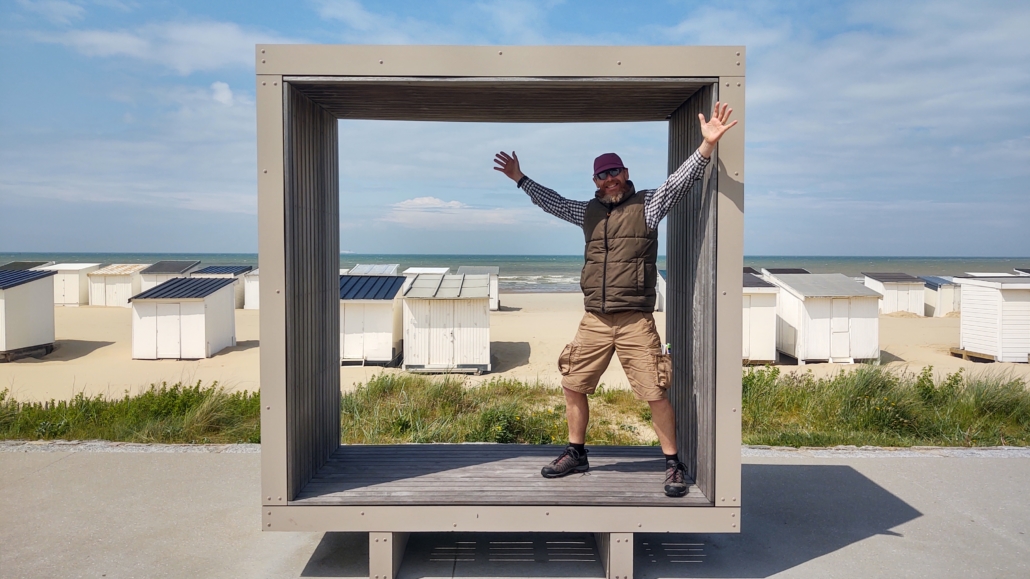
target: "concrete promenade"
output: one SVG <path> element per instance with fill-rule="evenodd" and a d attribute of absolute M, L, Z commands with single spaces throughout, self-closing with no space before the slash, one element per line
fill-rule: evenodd
<path fill-rule="evenodd" d="M 636 577 L 1030 577 L 1030 450 L 964 451 L 902 451 L 744 449 L 742 534 L 738 535 L 637 535 Z M 201 577 L 367 577 L 367 537 L 361 534 L 261 533 L 259 507 L 259 448 L 249 445 L 201 448 L 97 444 L 75 445 L 2 443 L 0 447 L 0 577 Z M 589 535 L 429 534 L 412 536 L 399 577 L 604 577 Z"/>

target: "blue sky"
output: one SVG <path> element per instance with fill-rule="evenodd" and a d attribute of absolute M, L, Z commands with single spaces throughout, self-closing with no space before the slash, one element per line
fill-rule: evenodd
<path fill-rule="evenodd" d="M 257 249 L 253 44 L 259 43 L 692 45 L 746 45 L 748 49 L 746 228 L 747 254 L 1026 256 L 1030 248 L 1030 2 L 687 2 L 456 1 L 138 2 L 114 0 L 0 0 L 0 192 L 0 251 L 116 251 L 253 252 Z M 581 232 L 537 210 L 510 182 L 490 168 L 494 151 L 516 149 L 526 173 L 570 197 L 588 198 L 592 156 L 612 149 L 622 154 L 638 187 L 655 187 L 665 178 L 666 128 L 662 123 L 565 125 L 450 124 L 348 121 L 341 123 L 341 251 L 386 253 L 579 253 Z"/>

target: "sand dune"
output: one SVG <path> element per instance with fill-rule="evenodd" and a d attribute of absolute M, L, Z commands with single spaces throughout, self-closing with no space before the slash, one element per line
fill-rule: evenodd
<path fill-rule="evenodd" d="M 57 350 L 45 359 L 26 359 L 0 365 L 0 389 L 7 388 L 18 400 L 68 399 L 78 392 L 119 396 L 152 383 L 201 380 L 207 383 L 216 380 L 230 388 L 253 390 L 259 388 L 259 341 L 258 310 L 236 310 L 238 345 L 204 361 L 131 360 L 131 310 L 98 307 L 56 308 Z M 487 376 L 462 378 L 474 383 L 500 376 L 558 384 L 561 378 L 555 361 L 565 344 L 572 339 L 582 314 L 581 294 L 502 294 L 502 311 L 491 313 L 491 350 L 495 371 Z M 884 361 L 888 366 L 918 371 L 929 363 L 938 371 L 955 371 L 962 367 L 970 371 L 1006 371 L 1030 378 L 1030 364 L 976 364 L 948 356 L 948 348 L 959 345 L 959 318 L 880 317 L 880 338 Z M 341 370 L 341 387 L 346 390 L 380 372 L 400 372 L 373 366 L 344 366 Z M 616 357 L 601 382 L 613 387 L 629 387 Z M 810 370 L 817 375 L 827 375 L 849 366 L 834 364 L 811 364 L 804 367 L 784 366 L 783 370 Z M 655 313 L 658 328 L 664 328 L 664 313 Z"/>

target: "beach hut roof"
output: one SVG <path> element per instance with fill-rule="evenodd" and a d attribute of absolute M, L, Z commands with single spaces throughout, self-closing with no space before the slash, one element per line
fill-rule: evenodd
<path fill-rule="evenodd" d="M 388 276 L 396 275 L 399 269 L 399 264 L 357 264 L 347 272 L 350 275 Z"/>
<path fill-rule="evenodd" d="M 110 264 L 87 275 L 94 276 L 117 275 L 129 275 L 140 272 L 148 267 L 151 264 Z"/>
<path fill-rule="evenodd" d="M 202 263 L 198 260 L 164 260 L 156 262 L 140 272 L 144 274 L 182 274 Z"/>
<path fill-rule="evenodd" d="M 228 278 L 176 278 L 164 282 L 131 298 L 130 301 L 153 299 L 202 299 L 233 283 L 234 279 Z"/>
<path fill-rule="evenodd" d="M 56 271 L 20 270 L 0 270 L 0 290 L 4 290 L 28 283 L 51 276 L 56 275 Z"/>
<path fill-rule="evenodd" d="M 1030 268 L 1013 268 L 1018 272 L 1024 274 L 1030 275 Z"/>
<path fill-rule="evenodd" d="M 406 298 L 435 299 L 468 299 L 489 298 L 489 275 L 418 274 L 404 294 Z"/>
<path fill-rule="evenodd" d="M 48 265 L 35 268 L 37 271 L 78 271 L 95 267 L 99 267 L 102 265 L 98 263 L 57 263 L 59 264 Z"/>
<path fill-rule="evenodd" d="M 743 273 L 743 288 L 770 288 L 775 287 L 775 285 L 764 280 L 751 273 Z"/>
<path fill-rule="evenodd" d="M 955 280 L 959 285 L 973 285 L 998 289 L 1030 289 L 1030 280 L 1025 276 L 1000 276 L 998 277 L 956 277 Z"/>
<path fill-rule="evenodd" d="M 658 274 L 660 275 L 662 279 L 667 279 L 667 270 L 663 269 L 662 270 L 658 270 Z"/>
<path fill-rule="evenodd" d="M 344 275 L 340 275 L 339 292 L 341 300 L 391 300 L 395 297 L 406 280 L 404 276 L 345 275 Z"/>
<path fill-rule="evenodd" d="M 743 273 L 747 274 L 760 275 L 760 272 L 754 268 L 753 267 L 745 266 L 743 269 Z"/>
<path fill-rule="evenodd" d="M 14 261 L 1 265 L 0 266 L 0 271 L 11 271 L 26 270 L 54 264 L 54 261 Z"/>
<path fill-rule="evenodd" d="M 450 268 L 444 267 L 408 267 L 403 273 L 407 275 L 412 274 L 450 274 Z"/>
<path fill-rule="evenodd" d="M 956 285 L 955 281 L 939 276 L 919 276 L 921 280 L 923 280 L 926 287 L 936 290 L 943 286 L 950 285 Z"/>
<path fill-rule="evenodd" d="M 254 266 L 246 265 L 214 265 L 210 266 L 207 266 L 192 273 L 195 274 L 230 274 L 235 276 L 244 274 L 252 270 Z"/>
<path fill-rule="evenodd" d="M 840 273 L 832 273 L 830 274 L 788 274 L 778 275 L 776 279 L 793 292 L 804 298 L 827 297 L 883 297 L 879 293 L 867 287 Z"/>
<path fill-rule="evenodd" d="M 475 275 L 488 274 L 499 275 L 499 266 L 460 266 L 457 270 L 457 274 L 468 274 Z"/>
<path fill-rule="evenodd" d="M 803 268 L 764 268 L 764 271 L 774 275 L 789 274 L 808 274 L 812 273 Z"/>
<path fill-rule="evenodd" d="M 905 273 L 887 272 L 862 272 L 862 275 L 882 283 L 918 283 L 922 281 L 922 279 Z"/>

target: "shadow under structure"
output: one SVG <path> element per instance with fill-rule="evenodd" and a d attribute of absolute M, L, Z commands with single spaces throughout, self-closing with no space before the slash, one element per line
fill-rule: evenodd
<path fill-rule="evenodd" d="M 256 46 L 260 292 L 262 415 L 262 529 L 272 530 L 369 532 L 369 575 L 381 579 L 395 578 L 409 532 L 594 532 L 607 577 L 623 579 L 633 575 L 633 534 L 647 532 L 738 533 L 740 518 L 741 291 L 745 117 L 744 47 L 519 47 L 260 45 Z M 688 497 L 674 501 L 661 494 L 662 458 L 655 447 L 592 448 L 590 474 L 559 481 L 540 479 L 539 468 L 557 449 L 530 445 L 435 445 L 395 447 L 340 446 L 338 271 L 339 247 L 339 119 L 483 122 L 669 122 L 668 169 L 672 173 L 701 143 L 698 113 L 709 115 L 716 100 L 731 103 L 741 126 L 725 135 L 706 174 L 667 219 L 668 300 L 667 337 L 672 346 L 675 379 L 669 393 L 677 416 L 677 440 L 692 483 Z"/>

